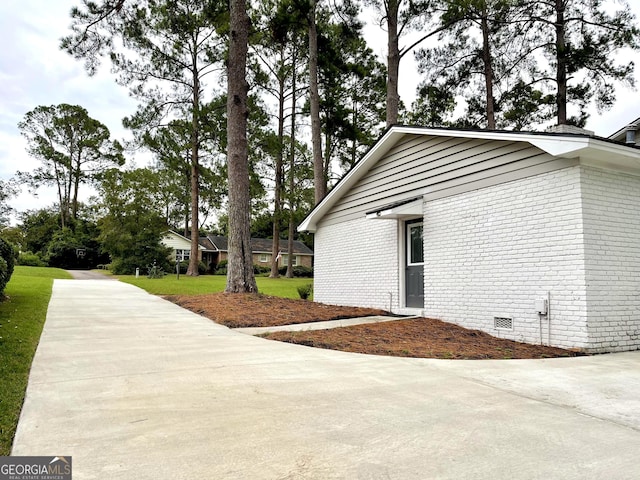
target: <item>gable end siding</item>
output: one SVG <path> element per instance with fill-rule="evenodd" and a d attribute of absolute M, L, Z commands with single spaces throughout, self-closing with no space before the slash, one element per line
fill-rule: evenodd
<path fill-rule="evenodd" d="M 322 220 L 321 225 L 330 225 L 360 218 L 367 212 L 401 200 L 421 195 L 428 199 L 439 198 L 503 182 L 547 172 L 574 165 L 578 160 L 558 159 L 527 143 L 489 140 L 448 138 L 408 135 L 406 140 L 395 146 L 368 171 L 332 208 Z"/>

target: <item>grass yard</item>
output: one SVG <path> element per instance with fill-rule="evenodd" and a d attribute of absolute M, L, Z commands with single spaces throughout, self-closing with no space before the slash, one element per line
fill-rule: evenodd
<path fill-rule="evenodd" d="M 156 279 L 150 279 L 143 275 L 138 278 L 134 276 L 116 276 L 119 280 L 139 287 L 154 295 L 198 295 L 223 292 L 226 286 L 226 276 L 220 275 L 206 275 L 195 277 L 181 275 L 178 280 L 175 274 Z M 313 278 L 289 278 L 281 277 L 276 279 L 265 277 L 256 277 L 259 292 L 265 295 L 296 299 L 299 298 L 297 287 L 313 283 Z"/>
<path fill-rule="evenodd" d="M 9 455 L 24 398 L 33 357 L 40 338 L 52 289 L 53 278 L 72 278 L 65 270 L 48 268 L 16 266 L 12 277 L 5 290 L 6 300 L 0 303 L 0 457 Z"/>

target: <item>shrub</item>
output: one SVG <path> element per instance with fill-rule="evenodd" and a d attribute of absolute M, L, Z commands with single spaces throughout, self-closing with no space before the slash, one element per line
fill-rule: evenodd
<path fill-rule="evenodd" d="M 254 264 L 253 266 L 254 270 L 254 274 L 259 274 L 270 273 L 271 271 L 271 267 L 259 265 Z"/>
<path fill-rule="evenodd" d="M 189 261 L 180 261 L 180 274 L 182 275 L 186 274 L 189 265 Z M 203 275 L 207 274 L 207 267 L 204 262 L 200 261 L 198 265 L 198 274 Z M 171 269 L 166 273 L 171 273 L 176 274 L 176 266 L 177 262 L 171 261 Z"/>
<path fill-rule="evenodd" d="M 227 269 L 228 261 L 226 260 L 222 260 L 216 265 L 215 270 L 222 269 Z"/>
<path fill-rule="evenodd" d="M 297 287 L 297 290 L 299 295 L 301 299 L 306 300 L 310 297 L 313 291 L 313 284 L 309 283 L 309 284 L 302 285 Z"/>
<path fill-rule="evenodd" d="M 15 264 L 16 253 L 12 245 L 0 237 L 0 297 L 2 297 L 5 288 L 13 273 Z"/>
<path fill-rule="evenodd" d="M 207 273 L 207 266 L 204 262 L 200 261 L 198 265 L 198 271 L 199 275 L 203 275 Z"/>
<path fill-rule="evenodd" d="M 300 266 L 293 266 L 293 276 L 301 278 L 313 278 L 313 269 L 308 267 Z M 288 267 L 284 266 L 279 268 L 279 272 L 282 276 L 286 275 L 287 269 Z"/>
<path fill-rule="evenodd" d="M 226 260 L 221 260 L 214 268 L 213 273 L 216 275 L 226 275 L 227 273 L 227 269 L 228 261 Z"/>
<path fill-rule="evenodd" d="M 32 252 L 21 252 L 18 257 L 17 261 L 17 265 L 26 266 L 41 267 L 45 267 L 46 263 L 41 259 L 39 255 L 35 254 Z"/>
<path fill-rule="evenodd" d="M 313 278 L 313 269 L 308 267 L 302 266 L 294 266 L 293 269 L 294 277 L 307 278 Z"/>
<path fill-rule="evenodd" d="M 148 273 L 147 277 L 151 279 L 163 278 L 165 274 L 165 273 L 161 265 L 159 265 L 155 262 L 151 265 L 147 266 L 147 269 Z"/>

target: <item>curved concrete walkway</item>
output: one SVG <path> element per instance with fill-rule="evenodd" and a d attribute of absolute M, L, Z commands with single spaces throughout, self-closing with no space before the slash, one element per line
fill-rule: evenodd
<path fill-rule="evenodd" d="M 315 349 L 265 340 L 232 331 L 127 284 L 106 280 L 56 280 L 44 330 L 34 363 L 13 450 L 14 455 L 73 455 L 74 479 L 486 479 L 633 479 L 640 473 L 640 352 L 579 358 L 526 361 L 449 361 L 379 357 Z"/>

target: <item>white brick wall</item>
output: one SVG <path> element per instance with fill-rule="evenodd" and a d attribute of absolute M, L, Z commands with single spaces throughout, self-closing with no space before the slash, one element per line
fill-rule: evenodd
<path fill-rule="evenodd" d="M 553 346 L 584 349 L 594 352 L 640 349 L 640 177 L 577 166 L 424 203 L 425 299 L 424 315 L 486 331 L 495 336 L 532 343 L 548 342 L 549 334 Z M 396 311 L 400 309 L 400 236 L 397 220 L 369 220 L 361 218 L 339 224 L 320 227 L 315 238 L 315 299 L 323 303 L 372 307 Z M 541 324 L 535 308 L 537 299 L 545 298 L 550 294 L 551 330 L 544 315 Z M 513 318 L 513 330 L 495 330 L 494 317 Z"/>
<path fill-rule="evenodd" d="M 536 299 L 551 295 L 551 345 L 586 348 L 588 340 L 586 325 L 587 303 L 585 288 L 580 181 L 580 167 L 573 167 L 425 203 L 425 315 L 488 332 L 496 336 L 538 344 L 541 336 L 540 321 L 535 309 Z M 494 330 L 495 316 L 513 318 L 513 331 Z M 548 337 L 547 323 L 545 318 L 542 327 L 542 339 L 546 345 Z"/>
<path fill-rule="evenodd" d="M 363 218 L 342 223 L 320 227 L 315 235 L 314 248 L 315 255 L 314 276 L 314 300 L 319 302 L 340 305 L 368 307 L 389 310 L 390 298 L 395 310 L 398 306 L 397 292 L 398 288 L 398 241 L 397 222 L 393 220 L 369 220 Z"/>
<path fill-rule="evenodd" d="M 587 303 L 590 342 L 592 351 L 620 351 L 640 348 L 640 177 L 602 171 L 591 168 L 582 168 L 583 215 L 585 228 Z"/>

